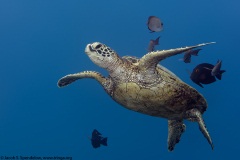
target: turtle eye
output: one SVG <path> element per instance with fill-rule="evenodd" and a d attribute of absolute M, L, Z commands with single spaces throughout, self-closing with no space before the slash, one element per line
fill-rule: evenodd
<path fill-rule="evenodd" d="M 94 48 L 96 49 L 98 49 L 103 45 L 99 44 Z"/>

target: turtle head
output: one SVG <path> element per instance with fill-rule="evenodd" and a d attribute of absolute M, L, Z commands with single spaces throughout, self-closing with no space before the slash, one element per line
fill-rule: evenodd
<path fill-rule="evenodd" d="M 99 66 L 103 68 L 108 68 L 112 66 L 117 62 L 119 58 L 116 52 L 109 47 L 104 44 L 97 42 L 95 42 L 91 44 L 86 45 L 85 52 L 94 63 Z"/>

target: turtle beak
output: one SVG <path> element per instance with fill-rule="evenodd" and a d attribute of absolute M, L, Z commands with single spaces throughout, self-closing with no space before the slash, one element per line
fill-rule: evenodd
<path fill-rule="evenodd" d="M 86 48 L 85 49 L 85 53 L 93 52 L 94 50 L 91 45 L 92 44 L 87 44 Z"/>
<path fill-rule="evenodd" d="M 94 51 L 95 51 L 92 47 L 92 45 L 90 43 L 88 46 L 89 50 L 93 52 Z"/>

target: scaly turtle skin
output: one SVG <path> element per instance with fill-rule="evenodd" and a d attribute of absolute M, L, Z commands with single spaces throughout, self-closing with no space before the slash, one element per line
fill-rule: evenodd
<path fill-rule="evenodd" d="M 203 121 L 202 114 L 206 111 L 207 103 L 203 96 L 196 90 L 179 79 L 175 74 L 158 64 L 162 60 L 168 57 L 176 55 L 198 47 L 214 43 L 215 42 L 205 43 L 188 47 L 165 50 L 150 52 L 139 59 L 135 57 L 126 56 L 121 58 L 116 52 L 104 44 L 97 42 L 86 45 L 85 52 L 94 63 L 99 66 L 106 69 L 109 73 L 109 77 L 103 77 L 100 73 L 93 71 L 86 71 L 67 75 L 58 81 L 58 86 L 61 87 L 65 86 L 77 80 L 84 78 L 94 78 L 100 83 L 108 94 L 117 102 L 128 109 L 149 115 L 168 119 L 168 150 L 171 151 L 174 149 L 176 143 L 180 142 L 180 138 L 186 127 L 183 123 L 183 120 L 186 119 L 198 123 L 201 131 L 213 149 L 213 144 L 210 136 Z"/>

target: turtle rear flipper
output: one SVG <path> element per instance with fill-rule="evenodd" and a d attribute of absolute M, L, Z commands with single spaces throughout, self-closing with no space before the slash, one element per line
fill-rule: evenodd
<path fill-rule="evenodd" d="M 175 144 L 177 144 L 180 140 L 182 133 L 185 131 L 186 127 L 183 123 L 183 120 L 168 120 L 168 149 L 169 151 L 173 151 L 175 146 Z"/>
<path fill-rule="evenodd" d="M 204 136 L 207 140 L 210 145 L 211 145 L 212 149 L 214 149 L 213 143 L 211 139 L 210 135 L 207 130 L 206 126 L 202 117 L 202 115 L 200 111 L 198 109 L 194 108 L 186 112 L 187 116 L 187 119 L 191 121 L 198 122 L 200 131 L 202 132 Z"/>
<path fill-rule="evenodd" d="M 74 74 L 70 74 L 65 76 L 60 79 L 59 78 L 58 84 L 57 82 L 58 87 L 63 87 L 68 85 L 72 83 L 77 80 L 84 78 L 91 78 L 95 79 L 100 83 L 102 84 L 106 82 L 107 80 L 107 78 L 106 78 L 99 73 L 94 71 L 85 71 L 83 72 L 76 73 Z"/>

